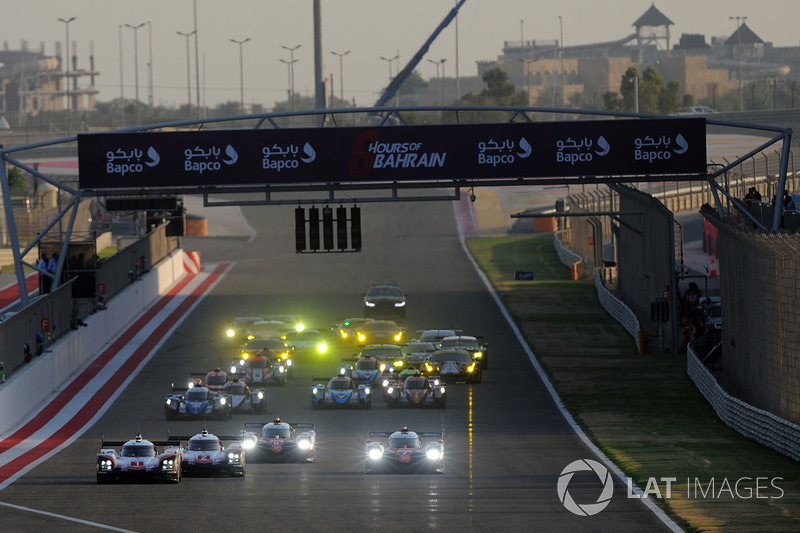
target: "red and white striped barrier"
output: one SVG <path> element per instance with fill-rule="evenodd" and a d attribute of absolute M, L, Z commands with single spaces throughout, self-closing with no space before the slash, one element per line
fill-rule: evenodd
<path fill-rule="evenodd" d="M 200 253 L 199 251 L 184 251 L 183 254 L 184 262 L 183 260 L 185 272 L 196 274 L 201 272 Z"/>

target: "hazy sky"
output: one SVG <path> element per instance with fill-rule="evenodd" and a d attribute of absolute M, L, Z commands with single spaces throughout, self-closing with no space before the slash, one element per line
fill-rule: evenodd
<path fill-rule="evenodd" d="M 260 103 L 270 109 L 275 101 L 286 99 L 289 78 L 287 64 L 291 53 L 281 47 L 294 47 L 296 92 L 313 96 L 313 0 L 130 0 L 0 0 L 4 14 L 0 19 L 0 33 L 5 46 L 17 50 L 24 39 L 29 48 L 55 54 L 57 42 L 64 43 L 67 25 L 57 19 L 76 17 L 69 25 L 70 42 L 76 44 L 79 68 L 89 68 L 89 50 L 93 42 L 100 102 L 120 97 L 120 62 L 126 99 L 135 97 L 134 32 L 138 37 L 138 71 L 139 99 L 148 101 L 148 61 L 152 49 L 153 97 L 155 104 L 180 105 L 187 101 L 186 38 L 175 33 L 193 31 L 193 5 L 197 6 L 202 98 L 207 106 L 240 99 L 239 49 L 232 40 L 251 39 L 242 45 L 245 104 Z M 382 60 L 399 54 L 401 68 L 412 57 L 455 4 L 455 0 L 322 0 L 324 76 L 333 74 L 335 94 L 340 96 L 339 58 L 331 52 L 351 52 L 343 58 L 344 97 L 360 106 L 372 106 L 388 82 L 390 62 Z M 564 0 L 556 1 L 512 0 L 466 0 L 458 15 L 459 75 L 476 76 L 476 61 L 497 59 L 506 41 L 559 39 L 561 15 L 565 45 L 620 39 L 633 32 L 633 22 L 651 6 L 651 0 Z M 747 25 L 763 39 L 777 46 L 797 46 L 800 42 L 800 0 L 662 0 L 654 4 L 672 21 L 672 44 L 685 32 L 728 37 L 737 27 L 732 17 L 747 17 Z M 456 23 L 452 23 L 440 35 L 417 69 L 424 78 L 436 77 L 436 66 L 426 60 L 444 60 L 444 75 L 455 76 L 456 46 Z M 194 40 L 191 44 L 191 98 L 195 102 Z M 151 22 L 137 31 L 123 26 Z M 391 62 L 393 75 L 397 73 L 397 62 Z M 122 52 L 120 61 L 120 25 L 122 29 Z"/>

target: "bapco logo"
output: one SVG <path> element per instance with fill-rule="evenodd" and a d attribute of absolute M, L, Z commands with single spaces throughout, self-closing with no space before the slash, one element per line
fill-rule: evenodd
<path fill-rule="evenodd" d="M 590 459 L 581 459 L 573 462 L 566 466 L 561 473 L 557 485 L 557 490 L 559 499 L 566 509 L 575 514 L 581 516 L 592 516 L 602 511 L 610 502 L 613 492 L 613 481 L 610 474 L 605 466 L 598 462 Z M 568 486 L 574 474 L 582 471 L 594 471 L 603 484 L 602 492 L 595 503 L 583 504 L 576 503 L 568 491 Z"/>

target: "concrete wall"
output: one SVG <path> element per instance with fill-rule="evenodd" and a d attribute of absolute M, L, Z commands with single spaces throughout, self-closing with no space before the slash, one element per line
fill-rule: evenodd
<path fill-rule="evenodd" d="M 13 374 L 4 384 L 0 384 L 0 433 L 8 432 L 34 411 L 41 409 L 43 402 L 70 380 L 99 354 L 115 338 L 145 310 L 185 274 L 183 263 L 183 251 L 179 249 L 151 269 L 149 273 L 110 301 L 107 309 L 89 316 L 85 322 L 89 325 L 73 331 L 62 338 L 31 363 Z"/>

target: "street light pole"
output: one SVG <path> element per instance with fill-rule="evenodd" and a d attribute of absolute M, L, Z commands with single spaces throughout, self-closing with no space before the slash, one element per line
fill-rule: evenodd
<path fill-rule="evenodd" d="M 741 24 L 749 17 L 741 16 L 730 16 L 728 20 L 735 20 L 737 28 L 737 37 L 738 41 L 737 50 L 738 77 L 739 85 L 739 89 L 740 111 L 743 111 L 743 83 L 742 78 L 741 55 L 742 52 L 741 47 Z"/>
<path fill-rule="evenodd" d="M 118 25 L 119 57 L 119 65 L 120 67 L 119 72 L 120 94 L 121 122 L 123 128 L 125 125 L 125 109 L 124 90 L 123 48 L 122 25 Z"/>
<path fill-rule="evenodd" d="M 563 30 L 563 24 L 562 15 L 557 16 L 559 20 L 560 34 L 559 46 L 560 50 L 561 90 L 561 106 L 565 107 L 566 103 L 565 92 L 565 80 L 564 57 Z"/>
<path fill-rule="evenodd" d="M 186 50 L 187 72 L 187 106 L 188 104 L 187 113 L 188 117 L 191 118 L 192 116 L 191 105 L 191 83 L 190 54 L 190 50 L 189 37 L 193 35 L 196 30 L 192 30 L 194 31 L 187 33 L 179 31 L 176 32 L 177 34 L 186 38 Z"/>
<path fill-rule="evenodd" d="M 152 26 L 150 21 L 147 21 L 148 31 L 148 103 L 150 107 L 150 112 L 152 113 L 154 109 L 154 96 L 153 91 L 154 87 L 153 80 L 153 71 L 152 38 Z"/>
<path fill-rule="evenodd" d="M 64 85 L 67 116 L 67 129 L 69 134 L 69 114 L 71 107 L 69 91 L 69 73 L 70 69 L 69 44 L 69 24 L 77 18 L 73 16 L 67 19 L 59 18 L 57 19 L 64 23 L 66 28 L 65 56 L 65 80 Z"/>
<path fill-rule="evenodd" d="M 440 61 L 442 68 L 442 105 L 446 105 L 447 96 L 446 91 L 445 78 L 446 80 L 445 71 L 445 64 L 446 58 L 441 58 Z"/>
<path fill-rule="evenodd" d="M 431 59 L 426 60 L 436 66 L 436 74 L 438 86 L 437 91 L 437 104 L 441 104 L 442 96 L 441 94 L 442 90 L 442 82 L 440 74 L 440 65 L 439 61 L 435 61 Z"/>
<path fill-rule="evenodd" d="M 288 63 L 289 67 L 290 87 L 290 107 L 291 111 L 294 111 L 294 97 L 295 93 L 294 80 L 294 64 L 296 60 L 294 58 L 294 51 L 301 47 L 301 43 L 293 47 L 281 46 L 284 49 L 290 51 L 290 59 Z"/>
<path fill-rule="evenodd" d="M 124 24 L 125 26 L 130 28 L 134 30 L 134 60 L 135 64 L 134 66 L 135 78 L 135 90 L 136 121 L 138 126 L 139 120 L 139 95 L 138 72 L 138 29 L 144 26 L 146 23 L 141 23 L 137 25 Z"/>
<path fill-rule="evenodd" d="M 344 103 L 343 78 L 343 57 L 349 54 L 350 50 L 341 53 L 333 51 L 331 53 L 339 57 L 340 75 L 340 100 Z"/>
<path fill-rule="evenodd" d="M 380 59 L 386 61 L 388 66 L 388 75 L 389 75 L 387 88 L 391 85 L 392 79 L 392 62 L 399 59 L 399 53 L 393 57 L 389 58 L 380 55 Z"/>
<path fill-rule="evenodd" d="M 243 80 L 243 44 L 249 41 L 250 39 L 249 37 L 240 41 L 233 39 L 229 39 L 230 41 L 239 45 L 239 51 L 240 73 L 240 92 L 241 112 L 244 113 L 245 111 L 244 103 Z"/>

